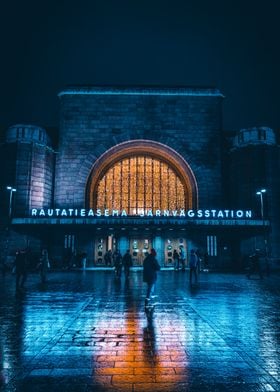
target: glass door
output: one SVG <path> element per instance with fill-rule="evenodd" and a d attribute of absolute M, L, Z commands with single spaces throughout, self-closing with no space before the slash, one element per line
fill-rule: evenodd
<path fill-rule="evenodd" d="M 136 238 L 138 239 L 130 239 L 130 250 L 132 257 L 133 266 L 142 266 L 143 264 L 144 259 L 149 252 L 150 252 L 151 246 L 151 240 L 146 238 L 147 239 L 142 239 Z"/>

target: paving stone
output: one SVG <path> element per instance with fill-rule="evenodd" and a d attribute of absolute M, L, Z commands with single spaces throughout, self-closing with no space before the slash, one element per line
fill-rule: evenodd
<path fill-rule="evenodd" d="M 243 275 L 219 274 L 200 274 L 200 282 L 195 289 L 189 287 L 187 274 L 177 274 L 173 271 L 160 272 L 157 287 L 157 303 L 153 316 L 148 318 L 144 310 L 145 286 L 142 282 L 140 272 L 132 272 L 128 285 L 125 281 L 116 282 L 113 274 L 104 271 L 68 272 L 66 273 L 55 272 L 50 274 L 48 283 L 43 291 L 38 284 L 39 276 L 31 274 L 28 278 L 25 292 L 16 296 L 14 277 L 9 275 L 1 279 L 0 301 L 0 391 L 54 392 L 127 391 L 131 392 L 152 391 L 181 391 L 226 391 L 251 392 L 280 391 L 279 309 L 280 277 L 276 275 L 261 281 L 247 280 Z"/>

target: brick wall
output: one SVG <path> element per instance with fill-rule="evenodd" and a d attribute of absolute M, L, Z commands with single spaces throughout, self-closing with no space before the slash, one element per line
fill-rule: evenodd
<path fill-rule="evenodd" d="M 113 94 L 104 92 L 100 94 L 82 93 L 78 91 L 60 95 L 61 107 L 60 137 L 56 168 L 55 185 L 55 206 L 60 207 L 84 207 L 86 184 L 92 167 L 97 158 L 116 144 L 126 141 L 138 139 L 154 140 L 164 144 L 176 150 L 189 164 L 196 178 L 198 186 L 199 204 L 201 208 L 221 206 L 221 160 L 220 155 L 221 145 L 220 141 L 221 131 L 221 95 L 193 94 L 166 94 L 158 89 L 154 95 L 148 91 L 144 92 L 139 89 L 133 94 Z"/>

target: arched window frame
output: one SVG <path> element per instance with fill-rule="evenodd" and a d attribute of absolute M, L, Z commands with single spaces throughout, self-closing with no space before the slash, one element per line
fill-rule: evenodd
<path fill-rule="evenodd" d="M 95 163 L 88 178 L 86 192 L 86 198 L 85 203 L 88 208 L 96 209 L 97 205 L 97 197 L 98 185 L 100 181 L 108 171 L 117 163 L 123 160 L 136 156 L 145 156 L 163 162 L 171 168 L 181 180 L 185 190 L 186 200 L 185 209 L 194 209 L 198 208 L 198 199 L 197 184 L 193 173 L 190 167 L 180 154 L 171 148 L 161 143 L 148 140 L 135 140 L 119 144 L 111 148 L 102 155 Z"/>

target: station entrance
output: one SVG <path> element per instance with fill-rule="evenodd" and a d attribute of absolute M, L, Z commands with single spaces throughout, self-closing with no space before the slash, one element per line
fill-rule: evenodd
<path fill-rule="evenodd" d="M 137 267 L 141 267 L 145 258 L 153 247 L 157 252 L 157 258 L 162 267 L 174 267 L 173 253 L 175 249 L 179 252 L 181 246 L 187 255 L 187 242 L 185 238 L 181 237 L 151 237 L 153 236 L 138 237 L 134 236 L 130 237 L 116 237 L 113 235 L 98 237 L 94 241 L 94 257 L 95 265 L 100 266 L 104 266 L 108 265 L 106 261 L 106 252 L 111 251 L 112 256 L 117 249 L 119 249 L 123 257 L 128 248 L 132 257 L 133 266 Z M 113 258 L 109 265 L 113 266 Z"/>

